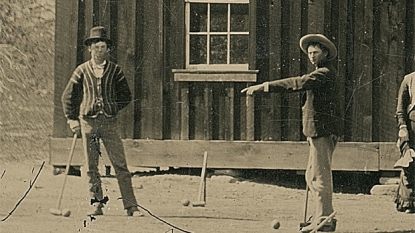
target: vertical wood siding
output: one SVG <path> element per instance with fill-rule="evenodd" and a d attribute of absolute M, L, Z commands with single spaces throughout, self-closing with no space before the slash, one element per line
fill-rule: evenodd
<path fill-rule="evenodd" d="M 78 16 L 78 2 L 74 1 L 56 0 L 56 21 L 55 28 L 56 26 L 55 39 L 55 63 L 54 70 L 55 74 L 54 97 L 54 112 L 53 135 L 57 137 L 65 137 L 71 135 L 70 130 L 63 115 L 61 100 L 62 93 L 75 67 L 79 64 L 78 53 L 80 52 L 78 46 L 78 23 L 79 25 Z"/>
<path fill-rule="evenodd" d="M 136 1 L 130 0 L 105 1 L 101 0 L 85 1 L 69 1 L 57 0 L 56 31 L 55 88 L 54 137 L 64 137 L 70 134 L 63 117 L 60 101 L 60 96 L 75 66 L 90 56 L 81 44 L 92 26 L 103 25 L 109 29 L 110 36 L 116 43 L 116 48 L 111 53 L 111 58 L 119 63 L 127 75 L 135 100 L 121 115 L 121 126 L 124 138 L 145 139 L 199 140 L 240 140 L 305 141 L 301 131 L 301 93 L 287 94 L 268 94 L 258 95 L 253 99 L 240 94 L 240 90 L 252 83 L 174 82 L 172 69 L 185 69 L 185 1 L 179 0 Z M 415 69 L 414 54 L 415 5 L 412 0 L 380 1 L 350 0 L 307 0 L 295 1 L 273 0 L 258 0 L 252 3 L 249 11 L 254 14 L 251 23 L 256 29 L 251 36 L 250 69 L 258 69 L 257 83 L 299 75 L 309 72 L 312 68 L 298 46 L 299 38 L 308 33 L 322 33 L 334 42 L 338 49 L 338 61 L 337 65 L 341 100 L 340 104 L 344 118 L 344 140 L 359 142 L 384 141 L 389 142 L 396 140 L 395 117 L 396 95 L 403 76 Z"/>

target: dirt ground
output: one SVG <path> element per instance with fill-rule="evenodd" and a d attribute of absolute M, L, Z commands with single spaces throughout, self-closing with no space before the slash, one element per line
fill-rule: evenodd
<path fill-rule="evenodd" d="M 104 215 L 91 219 L 85 215 L 89 204 L 86 193 L 87 189 L 82 177 L 72 176 L 68 177 L 61 207 L 70 209 L 72 213 L 69 217 L 56 216 L 49 214 L 49 209 L 55 207 L 64 180 L 64 175 L 53 176 L 52 166 L 47 164 L 49 149 L 49 139 L 52 134 L 53 110 L 53 75 L 55 12 L 54 0 L 31 0 L 29 5 L 26 0 L 17 0 L 0 2 L 0 26 L 2 32 L 0 36 L 0 106 L 0 219 L 0 232 L 138 232 L 142 233 L 189 232 L 207 233 L 234 232 L 298 232 L 299 223 L 304 219 L 305 186 L 301 178 L 298 182 L 292 179 L 288 182 L 271 182 L 275 180 L 287 180 L 284 176 L 276 178 L 273 173 L 258 174 L 267 179 L 255 179 L 239 180 L 225 175 L 215 175 L 207 179 L 207 203 L 205 207 L 184 207 L 180 200 L 187 199 L 195 202 L 200 178 L 195 174 L 173 174 L 159 173 L 150 175 L 141 173 L 133 178 L 134 190 L 138 199 L 138 204 L 147 210 L 143 218 L 128 218 L 123 210 L 117 183 L 115 178 L 103 178 L 105 193 L 110 199 L 105 208 Z M 337 214 L 338 226 L 336 232 L 415 232 L 415 214 L 410 215 L 396 212 L 392 196 L 382 196 L 368 195 L 368 190 L 343 192 L 339 187 L 334 195 L 334 204 Z M 360 187 L 359 181 L 352 180 L 340 187 Z M 275 219 L 281 222 L 281 226 L 278 230 L 272 229 L 271 222 Z M 309 214 L 313 211 L 313 203 L 310 197 Z M 178 228 L 173 228 L 165 222 L 172 224 Z M 39 177 L 34 180 L 39 170 Z"/>
<path fill-rule="evenodd" d="M 241 179 L 236 179 L 226 175 L 214 175 L 207 179 L 206 186 L 207 192 L 206 207 L 186 207 L 181 204 L 182 199 L 196 200 L 200 179 L 197 175 L 170 174 L 134 175 L 133 180 L 134 190 L 145 217 L 139 218 L 127 217 L 123 210 L 117 183 L 115 178 L 107 177 L 103 178 L 104 193 L 109 197 L 104 214 L 93 219 L 85 215 L 89 202 L 86 196 L 86 184 L 82 177 L 68 176 L 61 207 L 72 211 L 70 217 L 56 216 L 49 213 L 49 209 L 56 206 L 64 175 L 53 176 L 53 166 L 46 164 L 42 167 L 42 160 L 21 163 L 8 162 L 1 165 L 0 194 L 0 218 L 5 219 L 32 185 L 30 190 L 14 211 L 7 219 L 0 222 L 0 232 L 149 232 L 153 233 L 178 232 L 298 232 L 299 223 L 303 221 L 304 213 L 305 190 Z M 415 232 L 415 215 L 395 212 L 392 196 L 379 196 L 357 193 L 346 193 L 334 192 L 334 202 L 338 223 L 336 232 Z M 273 219 L 280 221 L 281 226 L 277 231 L 270 226 Z M 309 214 L 314 209 L 312 198 L 309 200 Z M 178 228 L 173 228 L 162 221 L 170 223 Z M 40 171 L 36 182 L 35 176 Z"/>

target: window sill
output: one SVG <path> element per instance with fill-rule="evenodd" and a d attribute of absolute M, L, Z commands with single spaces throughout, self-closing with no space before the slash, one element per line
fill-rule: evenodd
<path fill-rule="evenodd" d="M 174 74 L 174 81 L 191 82 L 256 82 L 258 70 L 200 70 L 178 69 L 173 69 L 172 71 Z"/>

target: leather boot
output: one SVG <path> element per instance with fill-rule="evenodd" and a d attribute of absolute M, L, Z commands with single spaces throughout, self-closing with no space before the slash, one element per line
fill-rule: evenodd
<path fill-rule="evenodd" d="M 92 216 L 103 215 L 103 209 L 102 211 L 103 205 L 102 203 L 95 203 L 93 204 L 92 204 L 90 209 L 87 213 L 88 216 Z"/>
<path fill-rule="evenodd" d="M 130 207 L 126 209 L 127 213 L 127 216 L 142 217 L 145 215 L 135 206 L 132 207 Z"/>

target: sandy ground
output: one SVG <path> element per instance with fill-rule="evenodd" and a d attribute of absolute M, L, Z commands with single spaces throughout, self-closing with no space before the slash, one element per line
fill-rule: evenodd
<path fill-rule="evenodd" d="M 52 166 L 46 164 L 40 172 L 38 179 L 33 181 L 43 162 L 35 158 L 46 158 L 49 150 L 49 138 L 52 133 L 53 103 L 53 68 L 54 48 L 54 18 L 55 8 L 54 1 L 46 0 L 36 0 L 29 4 L 25 1 L 1 1 L 1 7 L 12 13 L 11 17 L 0 17 L 3 21 L 3 28 L 8 38 L 0 53 L 12 65 L 2 67 L 9 77 L 0 81 L 2 106 L 0 158 L 5 159 L 0 161 L 0 219 L 0 233 L 21 232 L 140 232 L 148 233 L 179 232 L 298 232 L 299 223 L 303 221 L 304 211 L 305 190 L 261 182 L 245 181 L 238 181 L 226 176 L 213 176 L 207 180 L 207 206 L 202 208 L 186 207 L 181 204 L 182 199 L 195 200 L 199 184 L 199 176 L 165 174 L 161 175 L 134 177 L 133 182 L 139 205 L 147 209 L 146 216 L 142 218 L 131 218 L 126 216 L 122 208 L 118 186 L 115 178 L 103 178 L 105 193 L 110 199 L 105 210 L 105 215 L 92 219 L 85 216 L 90 201 L 86 198 L 86 185 L 81 177 L 69 176 L 63 198 L 61 208 L 69 208 L 72 212 L 70 217 L 54 216 L 49 213 L 49 208 L 56 207 L 64 175 L 52 176 Z M 337 232 L 415 232 L 415 214 L 409 215 L 396 212 L 391 196 L 377 196 L 354 193 L 346 194 L 335 192 L 334 201 L 338 222 Z M 271 229 L 271 222 L 274 218 L 281 222 L 281 227 L 277 230 Z M 163 220 L 186 231 L 175 229 L 158 219 Z M 310 198 L 309 213 L 313 211 L 313 204 Z"/>
<path fill-rule="evenodd" d="M 68 176 L 61 207 L 70 209 L 72 213 L 69 217 L 55 216 L 49 213 L 49 209 L 56 206 L 64 175 L 52 175 L 53 166 L 45 164 L 40 173 L 37 180 L 33 182 L 37 173 L 40 169 L 43 161 L 20 163 L 8 163 L 1 165 L 0 193 L 0 217 L 3 219 L 7 217 L 32 184 L 32 188 L 17 208 L 7 219 L 0 222 L 0 232 L 148 232 L 153 233 L 176 232 L 291 232 L 298 232 L 299 223 L 303 221 L 304 213 L 305 190 L 243 180 L 236 180 L 231 177 L 215 175 L 207 179 L 207 202 L 205 207 L 197 207 L 183 206 L 180 200 L 187 199 L 195 201 L 200 180 L 199 176 L 167 174 L 146 176 L 133 176 L 133 186 L 140 206 L 144 207 L 145 217 L 137 218 L 127 217 L 123 210 L 117 183 L 115 178 L 103 178 L 105 193 L 110 199 L 105 208 L 104 216 L 97 216 L 95 220 L 85 215 L 90 201 L 85 197 L 86 184 L 82 177 Z M 334 204 L 337 214 L 338 223 L 336 232 L 415 232 L 415 215 L 396 212 L 391 196 L 378 196 L 362 194 L 344 194 L 336 192 L 334 196 Z M 271 222 L 275 219 L 281 222 L 281 226 L 277 231 L 271 227 Z M 313 209 L 313 202 L 310 197 L 309 214 Z M 162 221 L 170 223 L 178 228 L 173 228 Z"/>

